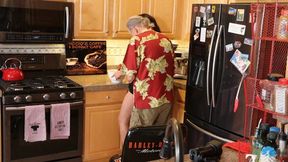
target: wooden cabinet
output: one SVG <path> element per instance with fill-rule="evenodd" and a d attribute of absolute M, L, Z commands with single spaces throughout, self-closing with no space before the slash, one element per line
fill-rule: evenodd
<path fill-rule="evenodd" d="M 177 26 L 180 22 L 177 21 L 179 17 L 177 16 L 179 8 L 178 5 L 178 0 L 148 0 L 149 3 L 147 4 L 149 5 L 148 10 L 148 14 L 154 16 L 160 28 L 162 33 L 163 33 L 167 36 L 172 39 L 175 38 L 176 34 Z"/>
<path fill-rule="evenodd" d="M 128 31 L 126 25 L 127 20 L 130 16 L 137 15 L 141 13 L 147 13 L 153 15 L 156 19 L 160 27 L 164 34 L 171 38 L 175 38 L 177 24 L 176 17 L 177 19 L 178 1 L 180 0 L 114 0 L 68 0 L 74 2 L 75 13 L 74 24 L 74 38 L 79 39 L 115 38 L 130 38 L 131 36 Z"/>
<path fill-rule="evenodd" d="M 277 0 L 229 0 L 229 3 L 258 3 L 256 2 L 263 3 L 275 3 Z M 278 0 L 279 3 L 280 2 L 287 2 L 287 0 Z"/>
<path fill-rule="evenodd" d="M 73 0 L 74 4 L 74 38 L 104 38 L 108 36 L 109 30 L 108 26 L 109 16 L 109 2 L 111 1 L 105 0 Z"/>
<path fill-rule="evenodd" d="M 104 158 L 107 162 L 111 156 L 115 154 L 120 153 L 120 139 L 118 121 L 118 116 L 121 106 L 124 97 L 127 92 L 127 88 L 123 89 L 101 91 L 85 92 L 85 109 L 84 132 L 84 156 L 83 154 L 84 161 L 95 162 L 101 162 Z"/>
<path fill-rule="evenodd" d="M 184 119 L 185 105 L 185 95 L 186 91 L 183 89 L 179 88 L 175 88 L 174 91 L 174 98 L 175 98 L 172 111 L 172 117 L 176 118 L 180 123 L 183 123 Z"/>
<path fill-rule="evenodd" d="M 112 35 L 113 38 L 130 38 L 131 36 L 127 29 L 126 25 L 128 18 L 134 15 L 139 15 L 137 14 L 143 13 L 147 11 L 145 0 L 113 0 L 113 6 L 114 4 L 113 11 L 113 20 L 112 24 L 113 28 Z"/>

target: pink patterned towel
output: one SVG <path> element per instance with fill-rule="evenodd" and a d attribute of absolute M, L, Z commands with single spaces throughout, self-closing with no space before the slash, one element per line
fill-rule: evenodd
<path fill-rule="evenodd" d="M 32 106 L 25 106 L 25 122 L 24 139 L 26 142 L 30 142 L 45 141 L 46 139 L 46 131 L 45 112 L 45 106 L 43 105 L 36 105 Z"/>
<path fill-rule="evenodd" d="M 70 135 L 70 104 L 68 103 L 63 103 L 59 104 L 52 104 L 51 111 L 51 117 L 50 121 L 51 127 L 50 126 L 51 131 L 50 135 L 50 139 L 68 139 Z"/>

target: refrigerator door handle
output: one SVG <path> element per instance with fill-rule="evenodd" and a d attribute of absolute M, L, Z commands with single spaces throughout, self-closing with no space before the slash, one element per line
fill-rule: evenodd
<path fill-rule="evenodd" d="M 212 71 L 212 85 L 211 89 L 212 101 L 212 107 L 215 107 L 215 68 L 216 60 L 218 52 L 219 43 L 221 42 L 219 42 L 223 29 L 223 25 L 220 26 L 220 27 L 216 41 L 215 47 L 213 60 Z"/>
<path fill-rule="evenodd" d="M 225 142 L 235 142 L 226 138 L 221 137 L 205 130 L 205 129 L 199 127 L 193 123 L 188 119 L 185 120 L 188 122 L 189 126 L 190 125 L 194 128 L 202 133 L 203 133 L 218 140 Z"/>
<path fill-rule="evenodd" d="M 208 57 L 207 66 L 206 81 L 206 88 L 207 86 L 206 90 L 207 100 L 208 105 L 210 105 L 210 97 L 209 88 L 210 90 L 209 85 L 209 81 L 210 77 L 209 79 L 210 74 L 209 76 L 210 70 L 210 64 L 212 49 L 214 41 L 216 31 L 217 27 L 217 25 L 214 25 L 214 27 L 213 31 L 210 45 L 209 50 Z"/>

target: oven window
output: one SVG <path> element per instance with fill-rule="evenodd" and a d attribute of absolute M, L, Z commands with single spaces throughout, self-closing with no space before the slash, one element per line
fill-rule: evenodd
<path fill-rule="evenodd" d="M 6 117 L 7 115 L 6 122 L 6 126 L 8 126 L 6 134 L 7 139 L 6 140 L 6 148 L 11 153 L 6 156 L 10 156 L 11 161 L 16 160 L 28 158 L 32 158 L 44 156 L 49 156 L 61 153 L 74 152 L 78 150 L 80 156 L 82 152 L 79 152 L 82 148 L 82 120 L 83 109 L 81 108 L 76 109 L 71 107 L 70 126 L 70 135 L 69 139 L 64 139 L 50 140 L 50 109 L 46 109 L 46 115 L 45 113 L 47 132 L 47 140 L 38 142 L 26 142 L 24 139 L 24 110 L 20 111 L 11 111 L 7 112 Z M 56 156 L 52 158 L 57 158 Z M 62 156 L 58 158 L 63 158 Z"/>
<path fill-rule="evenodd" d="M 37 32 L 52 33 L 64 33 L 65 29 L 64 30 L 65 22 L 65 14 L 64 10 L 53 10 L 53 11 L 46 9 L 40 9 L 18 8 L 14 8 L 0 7 L 0 31 L 12 32 L 32 32 L 39 33 Z"/>

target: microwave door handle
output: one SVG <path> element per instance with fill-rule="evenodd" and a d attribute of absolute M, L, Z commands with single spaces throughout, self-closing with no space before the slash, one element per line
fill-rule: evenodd
<path fill-rule="evenodd" d="M 215 68 L 216 60 L 218 51 L 219 43 L 221 42 L 219 42 L 223 29 L 223 25 L 220 26 L 220 27 L 216 41 L 216 47 L 215 45 L 214 55 L 212 69 L 212 86 L 211 91 L 212 95 L 211 93 L 212 97 L 212 107 L 215 107 Z"/>
<path fill-rule="evenodd" d="M 68 38 L 69 30 L 69 15 L 70 17 L 69 12 L 69 7 L 66 6 L 65 9 L 66 23 L 65 36 L 66 40 Z"/>
<path fill-rule="evenodd" d="M 209 106 L 210 104 L 210 100 L 209 85 L 209 81 L 210 77 L 209 79 L 210 67 L 210 62 L 211 58 L 212 48 L 214 41 L 216 31 L 217 27 L 217 25 L 214 25 L 214 27 L 213 31 L 210 45 L 209 50 L 207 64 L 206 80 L 206 88 L 207 102 Z"/>

